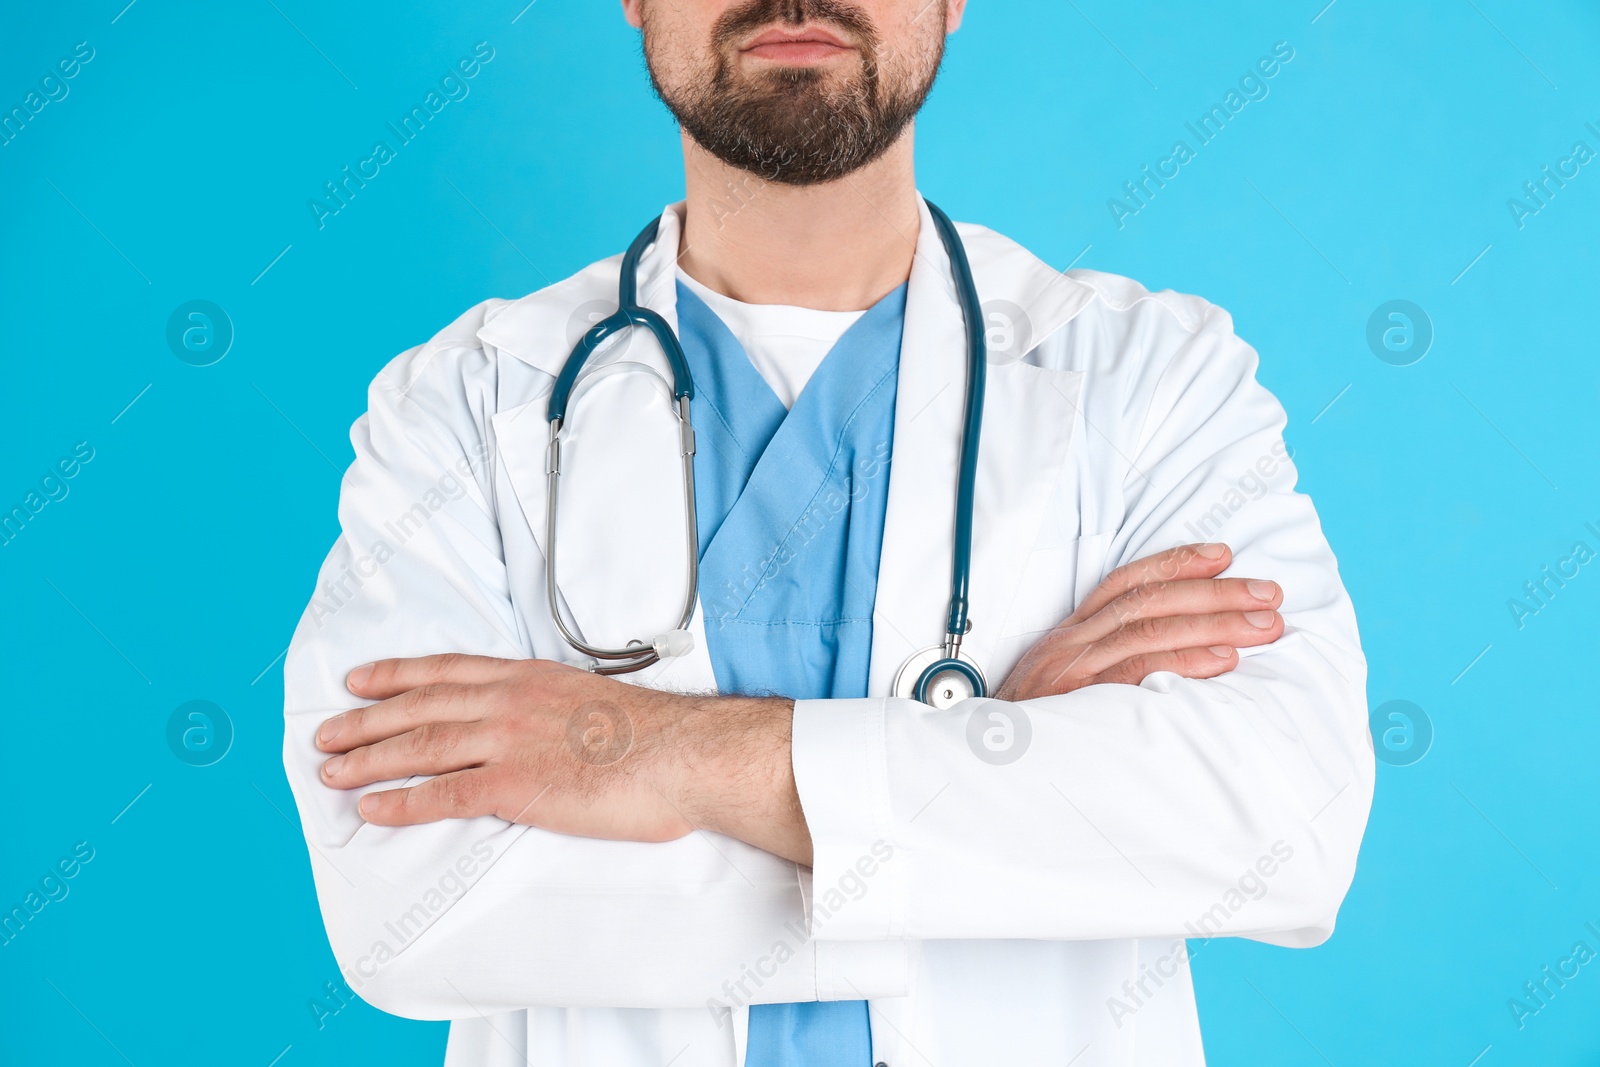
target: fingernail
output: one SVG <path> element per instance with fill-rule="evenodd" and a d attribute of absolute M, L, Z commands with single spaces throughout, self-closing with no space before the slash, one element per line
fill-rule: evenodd
<path fill-rule="evenodd" d="M 1200 555 L 1213 560 L 1222 558 L 1226 551 L 1226 545 L 1219 543 L 1208 543 L 1197 545 L 1196 550 Z"/>
<path fill-rule="evenodd" d="M 323 769 L 323 773 L 326 778 L 333 778 L 341 768 L 345 758 L 343 755 L 338 755 L 325 762 Z"/>
<path fill-rule="evenodd" d="M 318 734 L 318 742 L 325 744 L 331 742 L 340 732 L 344 724 L 344 717 L 340 715 L 331 718 L 323 723 Z"/>
<path fill-rule="evenodd" d="M 368 663 L 353 669 L 347 677 L 347 687 L 353 691 L 365 685 L 371 676 L 374 664 Z"/>
<path fill-rule="evenodd" d="M 1271 601 L 1276 593 L 1274 583 L 1258 580 L 1249 580 L 1247 584 L 1247 588 L 1251 595 L 1260 601 Z"/>
<path fill-rule="evenodd" d="M 1220 658 L 1226 659 L 1231 658 L 1234 650 L 1231 646 L 1210 646 L 1209 651 Z"/>
<path fill-rule="evenodd" d="M 364 817 L 369 816 L 376 810 L 377 804 L 377 799 L 375 794 L 369 794 L 361 798 L 358 806 L 360 812 Z"/>
<path fill-rule="evenodd" d="M 1273 626 L 1277 616 L 1275 612 L 1269 610 L 1246 612 L 1244 617 L 1249 624 L 1256 628 L 1267 629 Z"/>

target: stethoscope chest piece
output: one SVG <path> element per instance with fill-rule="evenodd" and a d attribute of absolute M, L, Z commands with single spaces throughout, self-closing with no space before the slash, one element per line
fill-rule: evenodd
<path fill-rule="evenodd" d="M 945 645 L 939 644 L 921 650 L 907 660 L 895 678 L 894 696 L 919 700 L 941 710 L 947 709 L 966 699 L 988 696 L 986 679 L 975 661 L 962 652 L 950 659 Z"/>

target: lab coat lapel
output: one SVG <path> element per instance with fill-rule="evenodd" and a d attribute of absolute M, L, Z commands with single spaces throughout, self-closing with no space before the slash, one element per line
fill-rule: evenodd
<path fill-rule="evenodd" d="M 665 360 L 638 330 L 591 356 L 593 367 L 618 366 L 572 402 L 573 429 L 584 433 L 582 457 L 567 449 L 562 484 L 559 574 L 570 615 L 591 640 L 621 642 L 675 622 L 685 548 L 675 419 L 660 394 L 648 398 L 641 363 L 665 376 Z M 905 657 L 942 639 L 948 604 L 959 430 L 965 390 L 964 328 L 945 253 L 925 206 L 908 289 L 886 522 L 875 607 L 870 694 L 887 694 Z M 991 352 L 975 507 L 970 652 L 991 672 L 991 689 L 1004 680 L 990 658 L 1070 446 L 1082 373 L 1026 364 L 1013 352 Z M 1035 345 L 1068 321 L 1094 297 L 1093 289 L 1053 270 L 1018 245 L 982 227 L 960 225 L 980 296 L 995 316 L 1020 315 Z M 615 308 L 618 255 L 531 296 L 502 306 L 477 333 L 482 343 L 516 357 L 554 377 L 570 350 L 573 310 L 599 302 Z M 545 549 L 545 407 L 550 380 L 504 402 L 493 420 L 500 460 L 539 546 Z M 674 271 L 681 227 L 681 204 L 665 211 L 658 240 L 642 262 L 640 294 L 676 328 Z M 715 688 L 699 607 L 689 628 L 697 640 L 693 654 L 626 678 L 670 688 Z M 529 590 L 531 611 L 542 612 L 543 590 Z"/>
<path fill-rule="evenodd" d="M 649 640 L 677 624 L 688 571 L 682 473 L 667 363 L 646 330 L 630 330 L 593 353 L 569 404 L 563 439 L 558 520 L 558 588 L 571 621 L 586 641 L 609 646 Z M 566 360 L 573 340 L 568 323 L 575 309 L 602 303 L 614 310 L 619 259 L 614 257 L 507 309 L 480 330 L 480 337 L 554 376 Z M 549 558 L 546 530 L 548 404 L 553 376 L 536 385 L 531 397 L 492 416 L 500 462 L 540 550 Z M 662 315 L 676 330 L 675 267 L 680 231 L 679 214 L 670 207 L 663 215 L 658 239 L 641 261 L 639 288 L 641 303 Z M 696 639 L 693 653 L 623 677 L 630 681 L 673 688 L 710 688 L 712 676 L 698 604 L 689 629 Z M 545 612 L 543 588 L 525 592 L 532 614 Z M 559 643 L 550 653 L 575 662 L 580 655 Z"/>
<path fill-rule="evenodd" d="M 900 664 L 914 651 L 940 640 L 948 603 L 959 429 L 964 392 L 962 320 L 932 220 L 924 207 L 917 248 L 909 280 L 899 370 L 885 528 L 873 618 L 873 645 L 868 694 L 881 695 L 889 692 Z"/>
<path fill-rule="evenodd" d="M 960 434 L 966 387 L 965 329 L 944 249 L 925 206 L 911 275 L 901 356 L 887 516 L 875 609 L 870 694 L 887 695 L 903 662 L 915 651 L 942 641 L 948 611 Z M 972 628 L 963 647 L 988 672 L 991 692 L 1004 680 L 991 659 L 1073 437 L 1081 372 L 1049 369 L 1022 362 L 1025 353 L 991 346 L 976 490 L 970 610 Z M 1033 342 L 1041 341 L 1076 314 L 1093 294 L 1088 287 L 1054 271 L 1015 244 L 985 229 L 962 225 L 961 230 L 986 315 L 1021 316 Z"/>

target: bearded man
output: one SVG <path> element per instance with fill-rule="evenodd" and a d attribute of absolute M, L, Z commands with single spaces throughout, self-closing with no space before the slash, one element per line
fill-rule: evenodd
<path fill-rule="evenodd" d="M 1181 1067 L 1204 1062 L 1185 939 L 1231 935 L 1300 948 L 1325 941 L 1352 877 L 1374 785 L 1362 655 L 1350 600 L 1282 439 L 1284 410 L 1255 380 L 1256 356 L 1217 306 L 1091 270 L 1055 271 L 998 233 L 950 222 L 915 186 L 913 129 L 966 0 L 623 0 L 658 94 L 681 125 L 687 195 L 646 226 L 629 251 L 519 300 L 488 300 L 383 370 L 372 385 L 338 509 L 342 528 L 286 660 L 286 756 L 329 937 L 349 986 L 379 1008 L 411 1018 L 453 1020 L 446 1062 L 455 1067 L 962 1067 L 995 1063 Z"/>

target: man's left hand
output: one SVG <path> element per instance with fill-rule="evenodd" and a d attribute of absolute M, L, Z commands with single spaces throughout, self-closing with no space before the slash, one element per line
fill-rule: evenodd
<path fill-rule="evenodd" d="M 577 836 L 650 842 L 671 841 L 697 829 L 717 829 L 789 858 L 810 862 L 810 839 L 799 811 L 788 753 L 792 702 L 766 698 L 701 698 L 660 692 L 550 661 L 441 655 L 380 661 L 352 671 L 346 683 L 353 694 L 379 702 L 332 717 L 318 730 L 317 747 L 335 755 L 323 764 L 322 781 L 334 788 L 349 789 L 421 775 L 434 776 L 424 783 L 367 794 L 360 803 L 361 816 L 369 823 L 394 826 L 487 815 Z"/>

